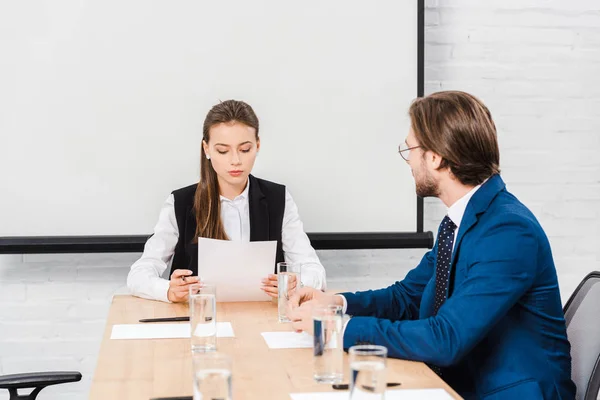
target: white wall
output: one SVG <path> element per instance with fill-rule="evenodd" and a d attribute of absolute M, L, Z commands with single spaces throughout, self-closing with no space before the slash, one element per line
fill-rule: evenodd
<path fill-rule="evenodd" d="M 600 270 L 600 216 L 600 112 L 600 24 L 600 3 L 594 0 L 452 0 L 427 1 L 426 64 L 427 92 L 448 89 L 464 89 L 481 97 L 491 109 L 498 125 L 503 175 L 510 189 L 534 211 L 549 235 L 553 247 L 564 301 L 587 271 Z M 115 255 L 33 255 L 0 257 L 0 373 L 53 369 L 77 369 L 84 374 L 84 383 L 45 389 L 39 399 L 85 399 L 91 381 L 111 294 L 123 292 L 127 268 L 137 255 Z M 343 290 L 383 285 L 402 278 L 418 261 L 425 250 L 379 250 L 375 251 L 324 251 L 319 253 L 327 269 L 331 287 Z M 426 229 L 435 230 L 445 211 L 437 200 L 426 200 Z M 406 168 L 399 160 L 399 168 Z"/>

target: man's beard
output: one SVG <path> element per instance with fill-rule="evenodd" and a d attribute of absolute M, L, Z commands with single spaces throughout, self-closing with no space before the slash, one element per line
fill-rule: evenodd
<path fill-rule="evenodd" d="M 424 197 L 439 197 L 439 189 L 438 184 L 428 172 L 423 168 L 424 172 L 424 177 L 420 181 L 416 181 L 416 192 L 417 196 Z"/>

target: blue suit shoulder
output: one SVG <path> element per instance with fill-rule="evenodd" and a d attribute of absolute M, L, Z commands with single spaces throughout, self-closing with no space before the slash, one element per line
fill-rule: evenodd
<path fill-rule="evenodd" d="M 477 230 L 484 233 L 481 238 L 483 241 L 487 237 L 495 232 L 506 235 L 506 239 L 510 242 L 520 236 L 514 236 L 515 232 L 528 236 L 532 235 L 540 248 L 547 249 L 549 245 L 548 239 L 541 225 L 530 209 L 521 202 L 510 192 L 505 189 L 498 193 L 496 197 L 490 204 L 488 209 L 484 213 L 480 214 L 477 226 Z"/>

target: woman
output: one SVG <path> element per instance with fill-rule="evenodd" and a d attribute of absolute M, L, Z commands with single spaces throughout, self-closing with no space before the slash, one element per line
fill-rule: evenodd
<path fill-rule="evenodd" d="M 145 298 L 173 302 L 183 302 L 187 300 L 189 285 L 199 282 L 197 255 L 198 237 L 226 240 L 249 241 L 277 240 L 276 262 L 286 261 L 303 264 L 302 284 L 325 290 L 325 272 L 303 228 L 296 205 L 284 186 L 254 177 L 250 174 L 260 147 L 258 119 L 250 106 L 242 101 L 228 100 L 215 105 L 209 112 L 204 122 L 201 152 L 201 176 L 200 183 L 173 191 L 163 206 L 153 235 L 148 240 L 141 258 L 132 265 L 127 280 L 128 287 L 133 295 Z M 273 273 L 262 280 L 261 289 L 271 297 L 277 297 L 277 277 Z M 170 281 L 161 277 L 172 259 Z"/>

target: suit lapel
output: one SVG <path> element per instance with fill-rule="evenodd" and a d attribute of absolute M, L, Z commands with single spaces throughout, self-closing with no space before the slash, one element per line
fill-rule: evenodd
<path fill-rule="evenodd" d="M 450 282 L 447 289 L 446 296 L 448 296 L 450 288 L 453 286 L 453 271 L 458 253 L 459 253 L 462 240 L 469 230 L 473 228 L 477 223 L 480 215 L 488 209 L 491 203 L 498 193 L 505 189 L 505 185 L 499 175 L 494 175 L 479 188 L 470 200 L 460 223 L 459 230 L 456 237 L 453 251 L 451 256 L 452 260 L 450 264 Z M 435 270 L 428 287 L 428 293 L 427 295 L 429 306 L 423 311 L 422 318 L 433 316 L 435 289 Z"/>
<path fill-rule="evenodd" d="M 452 254 L 452 261 L 450 267 L 452 269 L 456 260 L 456 257 L 459 252 L 459 247 L 464 236 L 477 222 L 480 215 L 486 211 L 498 193 L 505 189 L 505 184 L 499 175 L 494 175 L 478 189 L 469 202 L 465 211 L 463 218 L 460 222 L 459 230 L 455 241 L 454 250 Z"/>
<path fill-rule="evenodd" d="M 261 189 L 257 180 L 254 176 L 250 175 L 249 178 L 249 202 L 250 236 L 250 241 L 265 241 L 269 240 L 269 221 L 268 204 L 265 196 Z"/>
<path fill-rule="evenodd" d="M 474 225 L 475 225 L 478 219 L 476 215 L 469 213 L 465 212 L 465 213 L 461 222 L 458 233 L 456 237 L 456 242 L 454 246 L 454 250 L 452 254 L 452 261 L 450 266 L 451 270 L 454 264 L 457 253 L 461 243 L 462 239 L 467 231 Z"/>

